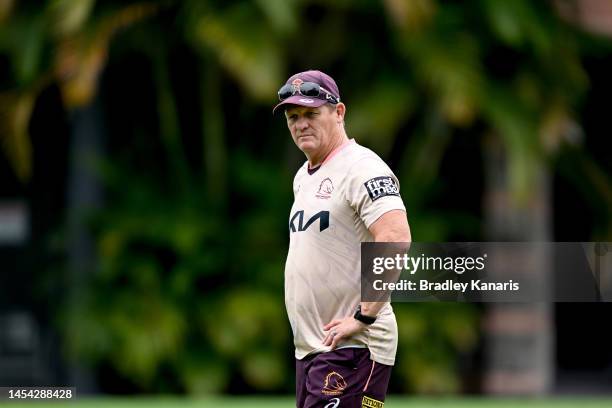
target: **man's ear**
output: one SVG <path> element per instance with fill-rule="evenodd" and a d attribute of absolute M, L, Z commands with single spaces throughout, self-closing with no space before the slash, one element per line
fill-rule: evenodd
<path fill-rule="evenodd" d="M 343 122 L 344 118 L 346 111 L 346 107 L 342 102 L 338 102 L 340 103 L 336 104 L 336 113 L 339 117 L 339 120 Z"/>

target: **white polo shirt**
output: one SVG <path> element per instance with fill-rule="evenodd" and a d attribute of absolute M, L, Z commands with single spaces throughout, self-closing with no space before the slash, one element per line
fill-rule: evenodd
<path fill-rule="evenodd" d="M 298 171 L 294 179 L 294 200 L 289 219 L 290 244 L 285 267 L 285 302 L 294 337 L 296 359 L 301 359 L 312 353 L 329 351 L 330 347 L 322 344 L 325 334 L 323 326 L 333 320 L 353 315 L 360 302 L 360 243 L 374 240 L 368 229 L 375 221 L 388 211 L 405 208 L 399 193 L 399 182 L 388 166 L 375 153 L 351 140 L 330 154 L 315 173 L 309 175 L 307 161 Z M 389 303 L 380 311 L 376 322 L 357 335 L 338 344 L 338 347 L 352 346 L 369 348 L 373 360 L 386 365 L 394 365 L 397 343 L 397 325 L 392 308 Z"/>

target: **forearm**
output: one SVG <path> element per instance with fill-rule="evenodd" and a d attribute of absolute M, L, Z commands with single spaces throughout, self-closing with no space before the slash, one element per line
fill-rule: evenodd
<path fill-rule="evenodd" d="M 361 313 L 366 316 L 372 317 L 376 317 L 380 311 L 388 302 L 362 302 L 360 303 L 361 307 Z"/>
<path fill-rule="evenodd" d="M 384 215 L 376 222 L 371 226 L 370 230 L 375 242 L 396 243 L 392 245 L 385 246 L 384 252 L 388 252 L 387 256 L 394 257 L 398 254 L 405 254 L 409 248 L 411 240 L 411 234 L 405 212 L 400 210 L 392 210 Z M 361 313 L 366 316 L 376 317 L 382 308 L 389 302 L 385 301 L 383 302 L 361 302 Z M 396 270 L 387 272 L 392 274 L 386 278 L 390 281 L 398 279 L 402 271 Z"/>

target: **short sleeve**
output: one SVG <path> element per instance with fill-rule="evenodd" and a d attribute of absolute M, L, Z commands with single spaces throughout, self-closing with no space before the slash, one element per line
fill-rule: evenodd
<path fill-rule="evenodd" d="M 347 181 L 345 194 L 348 202 L 362 220 L 367 228 L 368 228 L 379 218 L 387 212 L 398 209 L 405 211 L 405 207 L 400 195 L 400 187 L 399 182 L 389 167 L 380 158 L 365 158 L 352 166 L 347 177 Z"/>

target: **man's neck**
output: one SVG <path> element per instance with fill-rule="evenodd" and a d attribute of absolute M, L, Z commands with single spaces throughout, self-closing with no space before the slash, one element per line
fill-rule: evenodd
<path fill-rule="evenodd" d="M 312 169 L 321 165 L 330 154 L 339 147 L 345 143 L 349 141 L 349 140 L 346 134 L 343 134 L 338 137 L 334 143 L 330 144 L 330 146 L 325 150 L 323 154 L 319 155 L 315 155 L 311 156 L 307 155 L 308 161 L 308 167 Z"/>

